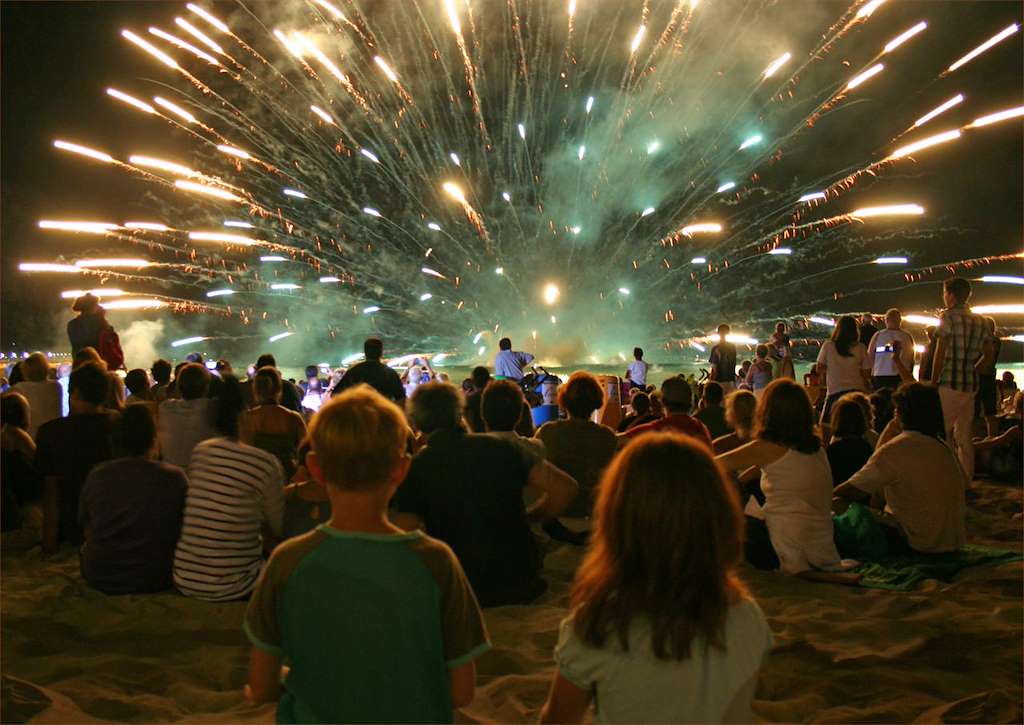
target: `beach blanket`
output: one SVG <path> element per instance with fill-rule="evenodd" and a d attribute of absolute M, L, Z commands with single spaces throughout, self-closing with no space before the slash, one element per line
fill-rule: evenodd
<path fill-rule="evenodd" d="M 1017 552 L 976 545 L 967 545 L 954 552 L 935 554 L 916 553 L 894 557 L 885 561 L 865 564 L 852 572 L 861 575 L 860 586 L 901 591 L 909 591 L 918 587 L 924 580 L 935 579 L 949 583 L 962 570 L 974 567 L 999 565 L 1003 563 L 1022 560 L 1024 556 Z"/>
<path fill-rule="evenodd" d="M 970 544 L 954 552 L 936 554 L 912 553 L 889 557 L 887 541 L 878 521 L 868 508 L 854 502 L 844 514 L 834 517 L 836 546 L 843 556 L 866 562 L 850 572 L 861 576 L 857 584 L 866 587 L 909 592 L 930 578 L 949 583 L 962 570 L 973 567 L 990 566 L 1024 559 L 1018 552 Z"/>

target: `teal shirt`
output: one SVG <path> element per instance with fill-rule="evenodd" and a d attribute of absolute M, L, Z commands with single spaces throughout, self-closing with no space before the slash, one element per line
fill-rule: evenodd
<path fill-rule="evenodd" d="M 350 533 L 324 526 L 285 542 L 275 551 L 260 578 L 246 612 L 244 629 L 254 646 L 283 658 L 291 667 L 277 711 L 277 722 L 452 722 L 448 673 L 484 653 L 490 646 L 477 600 L 454 554 L 446 545 L 419 532 L 400 535 Z"/>

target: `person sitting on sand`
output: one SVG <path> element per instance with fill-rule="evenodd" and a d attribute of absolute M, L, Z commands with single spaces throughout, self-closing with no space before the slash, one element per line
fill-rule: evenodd
<path fill-rule="evenodd" d="M 629 408 L 632 412 L 628 415 L 624 416 L 618 427 L 618 432 L 622 433 L 638 425 L 644 425 L 658 420 L 661 416 L 653 413 L 651 405 L 651 398 L 647 393 L 640 390 L 634 390 L 631 394 Z"/>
<path fill-rule="evenodd" d="M 290 481 L 296 469 L 298 449 L 306 434 L 306 423 L 301 415 L 281 405 L 282 380 L 277 368 L 263 367 L 256 371 L 252 381 L 253 407 L 243 413 L 241 421 L 242 441 L 275 455 L 281 463 L 285 481 Z"/>
<path fill-rule="evenodd" d="M 555 466 L 576 480 L 579 486 L 579 494 L 566 511 L 565 516 L 581 517 L 590 515 L 596 495 L 596 487 L 604 470 L 614 456 L 618 441 L 613 430 L 590 420 L 594 412 L 603 409 L 605 398 L 604 389 L 592 374 L 580 371 L 572 374 L 564 386 L 558 390 L 558 406 L 568 414 L 568 419 L 545 422 L 535 434 L 544 444 L 548 460 Z"/>
<path fill-rule="evenodd" d="M 31 412 L 31 423 L 29 427 L 29 434 L 35 437 L 39 428 L 47 422 L 62 416 L 62 407 L 63 389 L 57 381 L 49 378 L 50 366 L 43 352 L 35 352 L 21 362 L 21 369 L 24 379 L 12 387 L 13 390 L 23 395 L 28 402 Z"/>
<path fill-rule="evenodd" d="M 661 399 L 666 415 L 658 421 L 633 427 L 621 436 L 627 439 L 636 437 L 646 433 L 671 430 L 691 436 L 703 442 L 710 451 L 712 444 L 711 435 L 704 424 L 689 414 L 692 407 L 692 388 L 681 375 L 664 379 L 661 386 Z"/>
<path fill-rule="evenodd" d="M 774 643 L 765 616 L 737 576 L 743 554 L 742 517 L 736 496 L 706 447 L 688 437 L 675 433 L 644 436 L 629 443 L 605 474 L 600 487 L 592 545 L 576 576 L 571 598 L 572 612 L 562 623 L 555 655 L 558 668 L 540 718 L 542 723 L 581 723 L 591 702 L 595 703 L 594 722 L 754 722 L 751 709 L 761 664 Z"/>
<path fill-rule="evenodd" d="M 713 450 L 716 455 L 730 451 L 752 440 L 752 434 L 755 413 L 758 401 L 750 391 L 735 391 L 726 398 L 725 405 L 725 421 L 733 432 L 714 439 L 713 444 Z"/>
<path fill-rule="evenodd" d="M 212 420 L 214 403 L 207 395 L 211 376 L 202 364 L 188 363 L 180 369 L 175 379 L 175 387 L 178 397 L 169 398 L 158 406 L 158 433 L 163 461 L 184 469 L 188 466 L 193 450 L 197 444 L 216 435 Z"/>
<path fill-rule="evenodd" d="M 946 442 L 940 395 L 935 386 L 922 383 L 903 384 L 893 396 L 902 433 L 878 447 L 864 467 L 833 492 L 840 503 L 852 501 L 865 501 L 874 494 L 883 495 L 885 510 L 879 514 L 892 556 L 913 551 L 929 553 L 954 551 L 965 545 L 965 493 L 968 483 L 953 451 Z"/>
<path fill-rule="evenodd" d="M 826 450 L 832 474 L 833 486 L 840 485 L 862 468 L 871 456 L 874 449 L 864 436 L 868 429 L 868 423 L 861 407 L 851 395 L 846 395 L 833 407 L 831 422 L 832 439 Z"/>
<path fill-rule="evenodd" d="M 174 584 L 183 595 L 208 601 L 225 601 L 247 597 L 252 590 L 262 567 L 264 550 L 269 551 L 280 537 L 283 512 L 283 473 L 277 458 L 271 454 L 239 441 L 239 423 L 244 403 L 240 383 L 233 375 L 225 375 L 215 400 L 213 423 L 218 436 L 201 442 L 193 450 L 187 472 L 189 480 L 183 524 L 174 559 Z M 265 525 L 270 537 L 260 536 Z"/>
<path fill-rule="evenodd" d="M 466 395 L 465 418 L 472 432 L 483 433 L 486 429 L 481 412 L 482 398 L 483 392 L 492 379 L 489 370 L 483 366 L 476 366 L 471 372 L 471 391 Z"/>
<path fill-rule="evenodd" d="M 154 383 L 151 389 L 151 399 L 155 401 L 158 405 L 168 398 L 170 391 L 170 383 L 172 371 L 172 367 L 170 362 L 164 359 L 158 359 L 151 364 L 150 372 Z"/>
<path fill-rule="evenodd" d="M 150 407 L 136 404 L 127 406 L 121 416 L 121 440 L 126 456 L 93 467 L 83 486 L 79 516 L 85 535 L 85 543 L 80 552 L 80 570 L 85 581 L 94 588 L 108 594 L 149 593 L 173 588 L 172 571 L 175 548 L 181 529 L 187 479 L 180 468 L 156 461 L 157 445 L 156 424 Z"/>
<path fill-rule="evenodd" d="M 387 505 L 409 469 L 409 429 L 402 411 L 368 386 L 360 385 L 325 403 L 310 424 L 311 451 L 306 460 L 311 474 L 328 492 L 333 513 L 329 522 L 306 534 L 283 543 L 272 555 L 245 612 L 244 629 L 252 644 L 246 695 L 255 703 L 278 701 L 277 722 L 453 722 L 454 710 L 471 703 L 475 689 L 475 659 L 490 648 L 482 615 L 470 584 L 450 548 L 418 531 L 404 532 L 387 519 Z M 420 396 L 441 384 L 426 384 L 416 392 Z M 282 689 L 282 662 L 291 665 Z"/>
<path fill-rule="evenodd" d="M 487 434 L 510 442 L 518 448 L 529 471 L 527 486 L 529 492 L 543 492 L 526 513 L 531 520 L 539 520 L 544 512 L 557 507 L 562 512 L 577 495 L 579 486 L 573 478 L 547 461 L 544 445 L 540 440 L 519 435 L 514 429 L 523 421 L 523 409 L 526 404 L 521 388 L 513 382 L 505 380 L 493 380 L 485 387 L 481 408 Z M 554 518 L 547 518 L 541 526 L 553 539 L 579 545 L 585 544 L 587 538 L 586 534 L 575 534 Z M 552 505 L 551 495 L 552 491 L 555 499 L 563 501 L 564 505 Z M 526 419 L 531 421 L 527 407 Z"/>
<path fill-rule="evenodd" d="M 33 466 L 36 450 L 36 443 L 28 433 L 31 417 L 28 401 L 18 392 L 11 390 L 0 396 L 0 442 L 2 450 L 2 461 L 0 483 L 2 494 L 0 505 L 1 531 L 6 532 L 20 529 L 25 519 L 21 512 L 24 507 L 38 503 L 42 489 L 42 483 Z"/>
<path fill-rule="evenodd" d="M 760 487 L 766 502 L 762 507 L 753 508 L 753 501 L 748 503 L 746 552 L 748 560 L 756 567 L 764 569 L 780 569 L 789 575 L 811 570 L 836 568 L 840 561 L 833 539 L 833 524 L 831 515 L 832 477 L 827 456 L 814 424 L 814 414 L 805 389 L 789 379 L 780 379 L 770 383 L 758 406 L 753 441 L 717 457 L 727 470 L 744 471 L 755 465 L 761 470 Z"/>
<path fill-rule="evenodd" d="M 298 466 L 293 478 L 294 482 L 284 487 L 284 509 L 282 529 L 282 539 L 288 539 L 303 534 L 328 521 L 331 516 L 330 499 L 324 487 L 310 475 L 305 464 L 306 458 L 311 448 L 308 436 L 299 449 Z"/>
<path fill-rule="evenodd" d="M 720 384 L 713 380 L 705 384 L 699 408 L 695 415 L 696 419 L 703 423 L 707 428 L 711 436 L 712 441 L 731 432 L 732 429 L 726 420 L 725 408 L 723 404 L 724 392 Z"/>
<path fill-rule="evenodd" d="M 130 370 L 126 375 L 123 383 L 128 393 L 125 405 L 142 405 L 149 408 L 155 420 L 158 413 L 158 403 L 153 399 L 152 388 L 146 371 L 140 368 Z"/>
<path fill-rule="evenodd" d="M 43 551 L 48 554 L 56 551 L 59 543 L 66 542 L 78 547 L 83 542 L 83 533 L 78 521 L 80 492 L 87 477 L 94 466 L 113 457 L 116 443 L 116 429 L 119 413 L 104 408 L 110 389 L 109 375 L 102 363 L 86 362 L 72 371 L 70 383 L 70 415 L 65 418 L 57 418 L 39 428 L 36 440 L 37 445 L 35 468 L 44 481 L 43 496 Z"/>
<path fill-rule="evenodd" d="M 552 483 L 545 475 L 529 476 L 534 463 L 523 454 L 524 448 L 511 441 L 491 435 L 468 433 L 463 422 L 461 393 L 451 384 L 428 383 L 418 386 L 409 404 L 410 419 L 426 438 L 426 446 L 414 455 L 409 472 L 391 503 L 396 523 L 408 529 L 422 525 L 428 534 L 447 543 L 459 559 L 483 606 L 530 603 L 546 590 L 547 584 L 540 576 L 543 560 L 538 543 L 531 532 L 523 499 L 525 489 L 541 500 L 530 513 L 536 520 L 549 520 L 559 516 L 576 494 L 572 487 Z"/>

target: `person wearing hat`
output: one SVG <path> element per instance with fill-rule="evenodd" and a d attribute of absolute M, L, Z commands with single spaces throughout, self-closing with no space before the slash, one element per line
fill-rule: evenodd
<path fill-rule="evenodd" d="M 666 379 L 661 385 L 661 399 L 665 414 L 661 419 L 647 424 L 636 426 L 621 434 L 619 438 L 630 439 L 648 432 L 666 431 L 683 433 L 705 443 L 710 451 L 712 447 L 711 435 L 704 423 L 690 415 L 693 395 L 690 386 L 682 376 L 675 376 Z"/>
<path fill-rule="evenodd" d="M 71 309 L 79 315 L 67 323 L 67 332 L 72 350 L 72 358 L 83 348 L 90 347 L 98 350 L 100 346 L 100 336 L 107 324 L 104 318 L 100 313 L 99 299 L 89 292 L 75 299 Z"/>

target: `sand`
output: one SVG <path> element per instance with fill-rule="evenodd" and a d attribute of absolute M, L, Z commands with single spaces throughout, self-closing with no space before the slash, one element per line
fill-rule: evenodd
<path fill-rule="evenodd" d="M 770 622 L 777 643 L 762 669 L 754 710 L 760 719 L 776 722 L 1022 722 L 1022 576 L 1024 564 L 1017 562 L 961 572 L 951 584 L 929 581 L 919 590 L 907 593 L 816 583 L 746 569 L 744 576 Z M 272 709 L 247 707 L 241 695 L 248 647 L 239 627 L 244 604 L 206 604 L 175 595 L 108 597 L 83 586 L 72 551 L 46 562 L 37 554 L 5 551 L 1 564 L 3 722 L 186 721 L 191 722 L 272 721 Z M 495 649 L 479 660 L 476 700 L 459 714 L 460 721 L 535 722 L 552 674 L 551 654 L 580 550 L 562 545 L 551 547 L 546 562 L 551 589 L 532 606 L 496 608 L 485 612 Z M 968 519 L 970 541 L 1021 551 L 1022 488 L 978 482 L 972 491 Z"/>

